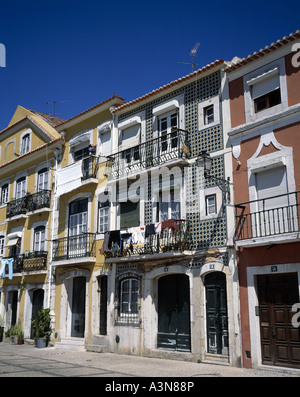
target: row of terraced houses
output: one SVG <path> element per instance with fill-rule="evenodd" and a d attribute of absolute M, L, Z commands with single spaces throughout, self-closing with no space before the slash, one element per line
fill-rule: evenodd
<path fill-rule="evenodd" d="M 264 365 L 300 368 L 300 346 L 299 327 L 292 320 L 294 303 L 299 303 L 300 271 L 299 199 L 300 181 L 300 65 L 297 51 L 300 47 L 300 32 L 298 31 L 242 59 L 237 57 L 230 61 L 219 60 L 129 102 L 116 95 L 66 121 L 18 105 L 9 125 L 0 134 L 0 312 L 6 330 L 20 320 L 26 339 L 32 339 L 32 319 L 41 307 L 51 308 L 52 331 L 51 342 L 54 347 L 221 363 L 248 368 Z"/>

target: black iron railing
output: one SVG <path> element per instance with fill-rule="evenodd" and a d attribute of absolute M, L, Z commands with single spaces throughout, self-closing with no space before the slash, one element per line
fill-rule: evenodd
<path fill-rule="evenodd" d="M 97 178 L 97 174 L 99 162 L 99 157 L 91 155 L 82 160 L 82 180 L 86 180 L 92 178 Z"/>
<path fill-rule="evenodd" d="M 30 271 L 36 271 L 43 270 L 47 269 L 47 259 L 48 251 L 35 251 L 33 252 L 29 252 L 15 256 L 11 257 L 3 258 L 4 259 L 9 259 L 13 258 L 13 273 L 18 273 Z M 6 266 L 6 274 L 10 273 L 9 272 L 8 266 Z"/>
<path fill-rule="evenodd" d="M 53 261 L 56 261 L 69 259 L 87 257 L 95 257 L 96 253 L 95 246 L 95 233 L 84 233 L 82 234 L 53 240 Z"/>
<path fill-rule="evenodd" d="M 235 205 L 236 211 L 236 224 L 235 237 L 237 241 L 242 240 L 277 235 L 300 231 L 299 226 L 299 191 L 281 195 L 240 203 Z"/>
<path fill-rule="evenodd" d="M 135 173 L 148 168 L 158 166 L 173 160 L 185 158 L 188 153 L 188 132 L 180 129 L 174 129 L 171 133 L 163 135 L 159 137 L 142 143 L 134 147 L 123 150 L 110 156 L 110 161 L 108 167 L 107 173 L 110 179 L 114 179 Z"/>
<path fill-rule="evenodd" d="M 178 252 L 182 252 L 185 250 L 190 249 L 191 245 L 191 236 L 189 224 L 188 220 L 174 220 L 174 226 L 165 228 L 162 232 L 148 236 L 143 244 L 127 244 L 122 241 L 122 232 L 120 235 L 120 240 L 112 244 L 111 250 L 107 252 L 101 251 L 107 258 L 116 257 L 129 257 L 133 255 L 150 254 L 161 253 L 173 251 Z M 124 234 L 128 236 L 128 232 Z"/>
<path fill-rule="evenodd" d="M 10 218 L 17 215 L 26 214 L 27 211 L 32 211 L 43 208 L 50 208 L 50 204 L 51 192 L 50 190 L 43 190 L 36 193 L 27 195 L 25 197 L 8 202 L 7 205 L 6 218 Z"/>

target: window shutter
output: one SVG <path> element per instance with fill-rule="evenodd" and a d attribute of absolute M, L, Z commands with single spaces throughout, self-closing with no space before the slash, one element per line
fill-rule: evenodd
<path fill-rule="evenodd" d="M 275 74 L 254 84 L 253 83 L 252 92 L 252 98 L 255 99 L 267 94 L 279 88 L 280 88 L 279 79 L 279 75 Z"/>
<path fill-rule="evenodd" d="M 122 150 L 131 148 L 135 146 L 139 145 L 140 141 L 140 124 L 136 124 L 136 125 L 130 127 L 126 129 L 122 130 Z"/>
<path fill-rule="evenodd" d="M 274 208 L 280 208 L 288 205 L 288 196 L 285 194 L 288 192 L 286 175 L 286 171 L 285 167 L 278 167 L 273 169 L 262 172 L 256 174 L 256 179 L 257 195 L 259 200 L 266 199 L 274 196 L 285 195 L 280 197 L 276 197 L 272 199 L 265 200 L 265 205 L 264 209 L 266 210 Z M 260 210 L 262 210 L 263 203 L 259 202 Z"/>
<path fill-rule="evenodd" d="M 120 203 L 120 228 L 122 229 L 126 229 L 126 228 L 139 226 L 140 222 L 140 211 L 139 202 L 135 203 L 131 202 L 132 201 L 128 201 L 126 202 Z"/>
<path fill-rule="evenodd" d="M 105 157 L 105 156 L 109 156 L 111 153 L 111 136 L 110 131 L 107 133 L 105 133 L 101 134 L 101 136 L 102 150 L 101 155 Z"/>

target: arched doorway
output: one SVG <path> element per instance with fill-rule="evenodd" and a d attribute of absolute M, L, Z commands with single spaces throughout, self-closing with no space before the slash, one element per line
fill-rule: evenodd
<path fill-rule="evenodd" d="M 190 300 L 189 277 L 182 274 L 174 274 L 165 276 L 158 279 L 158 324 L 157 347 L 167 349 L 182 351 L 191 351 L 190 332 Z"/>
<path fill-rule="evenodd" d="M 30 338 L 32 339 L 34 338 L 33 331 L 32 320 L 37 317 L 39 310 L 43 307 L 44 297 L 44 290 L 42 289 L 37 289 L 32 292 L 32 310 L 31 319 Z"/>
<path fill-rule="evenodd" d="M 226 281 L 226 275 L 221 272 L 213 272 L 207 274 L 204 279 L 206 294 L 206 313 L 207 335 L 207 353 L 228 355 L 228 327 L 227 304 Z"/>

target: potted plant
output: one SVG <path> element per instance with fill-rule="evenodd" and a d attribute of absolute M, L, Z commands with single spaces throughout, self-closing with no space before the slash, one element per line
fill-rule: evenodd
<path fill-rule="evenodd" d="M 33 328 L 33 333 L 37 348 L 41 348 L 46 347 L 51 335 L 51 326 L 50 309 L 45 309 L 43 308 L 39 310 L 37 317 L 32 320 Z"/>

